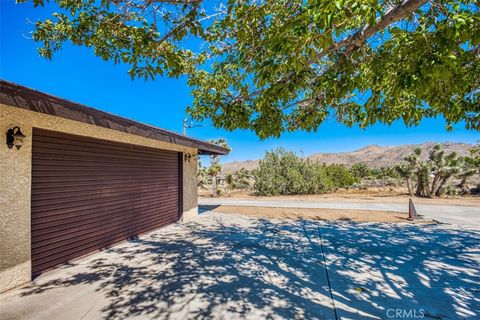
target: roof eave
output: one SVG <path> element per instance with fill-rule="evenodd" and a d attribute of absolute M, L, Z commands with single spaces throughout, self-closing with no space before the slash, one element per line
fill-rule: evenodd
<path fill-rule="evenodd" d="M 132 134 L 187 147 L 197 149 L 199 154 L 212 155 L 225 155 L 229 153 L 229 149 L 218 146 L 214 144 L 189 137 L 173 132 L 125 118 L 96 109 L 77 103 L 32 89 L 21 85 L 0 79 L 0 103 L 19 108 L 69 119 Z"/>
<path fill-rule="evenodd" d="M 228 154 L 230 150 L 226 148 L 220 147 L 216 148 L 199 148 L 198 150 L 198 154 L 201 155 L 226 155 Z"/>

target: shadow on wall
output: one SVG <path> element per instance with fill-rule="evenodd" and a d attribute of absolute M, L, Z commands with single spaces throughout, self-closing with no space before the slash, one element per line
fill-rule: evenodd
<path fill-rule="evenodd" d="M 479 282 L 478 234 L 473 232 L 460 232 L 436 227 L 346 223 L 342 222 L 333 224 L 309 221 L 279 221 L 248 219 L 240 217 L 206 214 L 210 216 L 191 222 L 174 226 L 108 250 L 86 267 L 85 271 L 68 278 L 60 278 L 25 288 L 21 295 L 42 295 L 55 288 L 92 284 L 105 300 L 101 311 L 104 318 L 123 319 L 138 316 L 157 319 L 266 318 L 278 318 L 335 319 L 331 295 L 334 297 L 337 316 L 353 319 L 386 319 L 386 310 L 396 306 L 423 309 L 427 319 L 474 318 L 479 306 L 479 292 L 475 291 Z M 327 281 L 321 238 L 329 271 Z M 332 293 L 328 287 L 329 279 L 332 286 Z"/>

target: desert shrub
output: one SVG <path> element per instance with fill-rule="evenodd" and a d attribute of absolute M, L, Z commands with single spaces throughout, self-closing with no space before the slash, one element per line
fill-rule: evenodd
<path fill-rule="evenodd" d="M 355 181 L 355 179 L 348 169 L 342 165 L 328 165 L 311 162 L 298 156 L 294 153 L 281 148 L 267 152 L 264 157 L 260 162 L 259 167 L 252 172 L 255 178 L 255 183 L 254 187 L 257 193 L 261 195 L 284 195 L 307 194 L 315 194 L 329 192 L 337 188 L 351 186 Z"/>
<path fill-rule="evenodd" d="M 367 165 L 368 164 L 366 164 L 362 162 L 358 162 L 360 163 L 356 163 L 351 166 L 350 171 L 353 176 L 359 180 L 368 176 L 371 174 L 371 171 Z"/>
<path fill-rule="evenodd" d="M 438 195 L 456 196 L 458 195 L 458 191 L 455 187 L 451 185 L 446 185 L 448 186 L 444 186 L 439 190 Z"/>
<path fill-rule="evenodd" d="M 398 171 L 396 166 L 392 166 L 394 167 L 389 167 L 375 168 L 370 170 L 370 176 L 377 179 L 384 179 L 389 178 L 398 179 L 402 178 Z"/>
<path fill-rule="evenodd" d="M 241 169 L 233 173 L 232 177 L 233 187 L 235 189 L 246 190 L 251 189 L 251 181 L 253 178 L 251 172 L 245 169 L 246 168 L 241 168 Z"/>
<path fill-rule="evenodd" d="M 346 168 L 343 164 L 333 164 L 329 165 L 322 165 L 327 175 L 331 180 L 334 187 L 337 188 L 347 188 L 355 183 L 356 181 L 355 177 L 352 175 L 351 171 Z"/>

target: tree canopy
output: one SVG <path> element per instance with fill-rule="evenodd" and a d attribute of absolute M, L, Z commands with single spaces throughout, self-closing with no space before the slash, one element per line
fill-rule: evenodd
<path fill-rule="evenodd" d="M 94 53 L 106 60 L 130 65 L 131 78 L 153 78 L 164 75 L 172 77 L 186 76 L 194 98 L 193 104 L 186 110 L 196 120 L 211 119 L 215 126 L 233 130 L 238 128 L 254 130 L 259 137 L 279 136 L 284 131 L 304 130 L 315 131 L 321 123 L 330 117 L 349 126 L 367 127 L 377 122 L 389 124 L 402 119 L 406 125 L 417 125 L 422 118 L 440 116 L 446 119 L 448 128 L 462 120 L 469 129 L 480 130 L 480 45 L 480 15 L 478 0 L 252 0 L 224 1 L 176 0 L 52 0 L 61 8 L 52 18 L 36 22 L 34 38 L 40 44 L 39 53 L 50 59 L 66 40 L 78 46 L 92 47 Z M 36 6 L 45 4 L 49 0 L 18 0 L 22 2 L 32 1 Z"/>

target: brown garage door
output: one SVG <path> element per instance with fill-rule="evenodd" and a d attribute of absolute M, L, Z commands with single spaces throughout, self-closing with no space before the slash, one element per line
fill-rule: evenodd
<path fill-rule="evenodd" d="M 32 172 L 32 271 L 34 276 L 63 263 L 139 234 L 176 222 L 181 213 L 181 171 L 180 166 L 181 154 L 176 152 L 153 149 L 43 130 L 34 129 L 33 138 Z"/>

